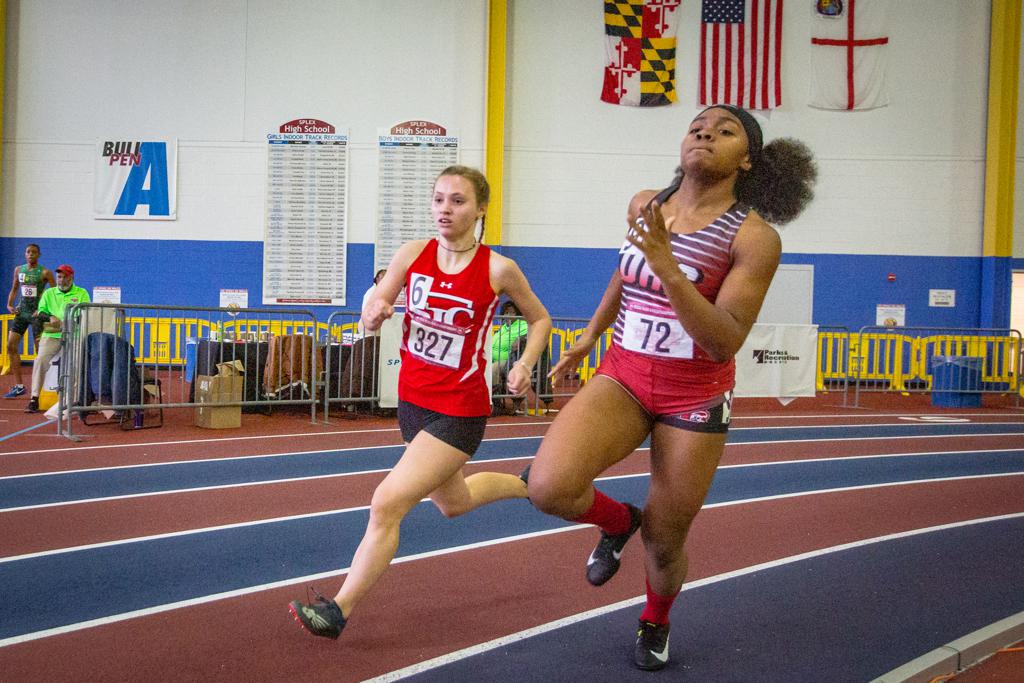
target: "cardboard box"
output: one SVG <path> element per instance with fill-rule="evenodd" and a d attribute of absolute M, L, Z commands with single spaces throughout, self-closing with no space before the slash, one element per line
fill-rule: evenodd
<path fill-rule="evenodd" d="M 245 373 L 244 365 L 240 359 L 217 364 L 218 375 L 200 375 L 196 377 L 195 399 L 197 403 L 204 404 L 195 408 L 194 417 L 194 424 L 199 427 L 217 429 L 241 427 L 241 406 L 218 406 L 217 404 L 243 401 Z"/>

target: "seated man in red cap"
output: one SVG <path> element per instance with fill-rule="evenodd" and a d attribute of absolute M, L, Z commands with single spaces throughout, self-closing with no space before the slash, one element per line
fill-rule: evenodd
<path fill-rule="evenodd" d="M 87 290 L 74 285 L 74 270 L 70 265 L 62 264 L 55 271 L 55 275 L 57 286 L 46 289 L 38 303 L 38 315 L 44 322 L 37 355 L 33 365 L 32 375 L 31 398 L 25 412 L 32 413 L 39 411 L 39 397 L 47 370 L 53 358 L 61 348 L 62 323 L 66 308 L 75 304 L 91 302 Z"/>

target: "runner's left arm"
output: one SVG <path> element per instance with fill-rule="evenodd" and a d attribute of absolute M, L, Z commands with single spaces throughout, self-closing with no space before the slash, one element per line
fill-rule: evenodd
<path fill-rule="evenodd" d="M 513 394 L 524 395 L 530 385 L 532 371 L 549 342 L 551 327 L 551 318 L 544 306 L 533 292 L 525 276 L 517 264 L 508 258 L 492 252 L 490 268 L 492 288 L 499 294 L 505 294 L 516 304 L 527 324 L 528 329 L 525 347 L 519 359 L 509 371 L 507 382 Z"/>

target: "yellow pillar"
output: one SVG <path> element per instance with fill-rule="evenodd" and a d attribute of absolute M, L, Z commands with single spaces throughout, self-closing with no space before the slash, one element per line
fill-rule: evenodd
<path fill-rule="evenodd" d="M 1021 8 L 1019 0 L 992 0 L 989 71 L 987 140 L 984 223 L 984 256 L 1012 256 L 1013 217 L 1018 89 L 1018 75 L 1021 25 Z"/>
<path fill-rule="evenodd" d="M 0 169 L 2 169 L 3 150 L 2 146 L 3 132 L 3 114 L 4 92 L 4 84 L 6 48 L 5 38 L 6 34 L 6 0 L 0 0 Z M 2 173 L 0 173 L 0 178 L 2 178 Z"/>
<path fill-rule="evenodd" d="M 992 0 L 989 66 L 987 135 L 982 273 L 979 326 L 989 328 L 1000 328 L 1008 326 L 1012 277 L 1013 206 L 1014 198 L 1017 109 L 1019 89 L 1018 78 L 1021 23 L 1021 0 Z"/>
<path fill-rule="evenodd" d="M 486 100 L 485 172 L 490 185 L 490 201 L 486 216 L 484 241 L 491 246 L 500 246 L 502 237 L 504 155 L 506 64 L 507 22 L 507 0 L 489 0 L 488 17 L 488 50 Z"/>

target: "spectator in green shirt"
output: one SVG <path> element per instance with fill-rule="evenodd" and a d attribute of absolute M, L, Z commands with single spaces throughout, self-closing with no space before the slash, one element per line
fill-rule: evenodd
<path fill-rule="evenodd" d="M 46 373 L 53 358 L 61 349 L 61 338 L 66 307 L 79 303 L 87 303 L 91 301 L 86 290 L 74 284 L 74 270 L 70 265 L 62 264 L 55 270 L 56 286 L 49 288 L 44 291 L 38 305 L 38 316 L 45 321 L 37 355 L 33 365 L 32 377 L 31 398 L 25 412 L 32 413 L 39 411 L 39 397 Z"/>
<path fill-rule="evenodd" d="M 492 393 L 498 394 L 507 393 L 506 378 L 511 368 L 518 359 L 528 331 L 528 325 L 514 302 L 507 300 L 500 310 L 499 317 L 502 323 L 499 329 L 494 335 L 492 345 Z M 500 399 L 495 399 L 496 408 Z"/>

